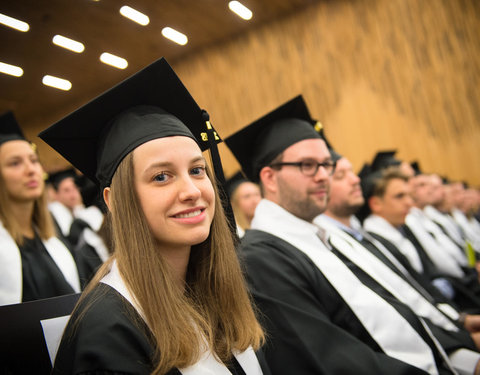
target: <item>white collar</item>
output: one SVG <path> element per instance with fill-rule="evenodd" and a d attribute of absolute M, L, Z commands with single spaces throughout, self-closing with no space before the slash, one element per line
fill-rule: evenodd
<path fill-rule="evenodd" d="M 381 217 L 373 214 L 370 214 L 365 220 L 363 224 L 366 231 L 377 234 L 383 237 L 394 244 L 398 249 L 408 260 L 414 269 L 419 273 L 423 273 L 423 266 L 418 252 L 414 246 L 398 229 L 391 225 L 388 221 Z"/>

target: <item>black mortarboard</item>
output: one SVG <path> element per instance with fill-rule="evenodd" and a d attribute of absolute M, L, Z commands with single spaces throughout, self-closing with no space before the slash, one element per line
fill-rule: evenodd
<path fill-rule="evenodd" d="M 419 163 L 418 161 L 412 161 L 414 162 L 410 162 L 412 163 L 410 164 L 414 171 L 415 175 L 416 176 L 422 174 L 422 172 L 420 168 Z"/>
<path fill-rule="evenodd" d="M 0 145 L 7 141 L 16 140 L 25 140 L 23 133 L 17 122 L 13 113 L 10 111 L 0 116 Z"/>
<path fill-rule="evenodd" d="M 69 178 L 73 178 L 76 183 L 77 175 L 74 169 L 75 168 L 68 168 L 66 169 L 65 169 L 54 172 L 48 174 L 48 179 L 47 181 L 51 183 L 55 189 L 56 190 L 57 190 L 59 185 L 64 179 Z"/>
<path fill-rule="evenodd" d="M 371 168 L 369 164 L 368 163 L 364 163 L 361 169 L 358 173 L 357 175 L 358 175 L 360 179 L 364 178 L 371 173 Z"/>
<path fill-rule="evenodd" d="M 397 166 L 401 164 L 401 161 L 395 158 L 394 156 L 396 152 L 396 150 L 393 150 L 389 151 L 382 151 L 377 153 L 374 158 L 371 164 L 371 170 L 374 171 L 382 170 L 391 166 Z"/>
<path fill-rule="evenodd" d="M 362 207 L 357 210 L 356 214 L 355 214 L 362 223 L 371 212 L 368 201 L 373 194 L 377 182 L 382 176 L 383 170 L 372 171 L 368 164 L 364 164 L 364 166 L 359 174 L 362 193 L 364 199 L 364 203 Z"/>
<path fill-rule="evenodd" d="M 269 164 L 273 159 L 290 146 L 300 141 L 307 139 L 317 138 L 322 139 L 319 133 L 312 125 L 312 120 L 302 96 L 299 95 L 224 140 L 241 165 L 243 171 L 248 179 L 257 183 L 259 180 L 259 173 L 261 169 Z"/>
<path fill-rule="evenodd" d="M 244 183 L 249 181 L 246 179 L 241 171 L 236 172 L 234 175 L 227 179 L 226 184 L 226 191 L 231 200 L 231 198 L 234 192 L 240 184 Z"/>
<path fill-rule="evenodd" d="M 112 88 L 42 132 L 38 135 L 86 176 L 103 187 L 108 186 L 118 165 L 126 155 L 140 145 L 153 139 L 178 135 L 190 137 L 195 140 L 203 151 L 221 141 L 208 121 L 208 114 L 202 111 L 166 60 L 162 58 Z M 214 164 L 219 162 L 214 159 Z"/>
<path fill-rule="evenodd" d="M 336 162 L 342 158 L 343 156 L 335 151 L 331 144 L 328 140 L 325 135 L 325 130 L 323 126 L 320 121 L 314 120 L 312 120 L 312 124 L 314 125 L 315 131 L 316 129 L 325 142 L 330 153 L 332 161 Z"/>

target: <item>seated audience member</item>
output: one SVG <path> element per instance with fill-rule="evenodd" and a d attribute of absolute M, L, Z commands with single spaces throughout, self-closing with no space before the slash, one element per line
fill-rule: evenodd
<path fill-rule="evenodd" d="M 450 214 L 453 207 L 451 207 L 451 199 L 448 199 L 447 193 L 448 192 L 440 176 L 431 173 L 430 178 L 431 198 L 430 203 L 423 208 L 424 212 L 431 220 L 435 222 L 446 235 L 455 242 L 456 245 L 463 251 L 465 251 L 466 245 L 466 240 L 460 226 L 456 223 L 454 219 Z"/>
<path fill-rule="evenodd" d="M 268 367 L 261 367 L 254 350 L 259 349 L 263 339 L 263 332 L 254 314 L 233 243 L 233 238 L 211 173 L 202 152 L 215 145 L 214 131 L 207 128 L 206 112 L 202 111 L 165 60 L 161 59 L 124 81 L 41 133 L 41 137 L 88 177 L 100 185 L 111 218 L 114 249 L 113 256 L 100 269 L 83 294 L 68 323 L 55 360 L 53 374 L 219 374 L 268 375 Z"/>
<path fill-rule="evenodd" d="M 410 195 L 410 188 L 407 177 L 397 169 L 390 169 L 378 174 L 373 174 L 362 179 L 362 188 L 364 192 L 365 202 L 369 209 L 370 214 L 363 223 L 365 230 L 386 246 L 392 253 L 411 273 L 426 288 L 425 281 L 431 283 L 439 288 L 450 301 L 455 303 L 460 309 L 478 312 L 480 307 L 480 299 L 466 288 L 461 286 L 462 280 L 456 280 L 443 274 L 435 265 L 427 253 L 413 236 L 406 236 L 408 229 L 404 227 L 405 219 L 413 205 L 413 201 Z"/>
<path fill-rule="evenodd" d="M 107 260 L 110 255 L 104 236 L 104 215 L 96 205 L 90 205 L 85 207 L 80 188 L 76 185 L 80 178 L 72 167 L 67 169 L 50 174 L 49 178 L 56 193 L 56 201 L 49 203 L 49 209 L 52 214 L 59 233 L 67 240 L 71 247 L 80 272 L 82 287 L 91 279 L 93 275 L 103 262 Z"/>
<path fill-rule="evenodd" d="M 249 229 L 251 221 L 254 215 L 255 209 L 261 198 L 260 187 L 244 178 L 241 172 L 238 172 L 228 179 L 226 187 L 231 203 L 237 226 L 237 233 L 240 238 L 245 234 L 245 230 Z"/>
<path fill-rule="evenodd" d="M 452 188 L 453 202 L 452 215 L 455 221 L 460 227 L 467 241 L 471 244 L 475 251 L 480 252 L 480 225 L 474 216 L 475 212 L 477 209 L 475 196 L 477 195 L 474 190 L 466 187 L 466 184 L 462 183 L 453 183 Z"/>
<path fill-rule="evenodd" d="M 49 175 L 49 180 L 54 188 L 55 192 L 55 201 L 49 204 L 49 208 L 61 233 L 73 246 L 77 246 L 81 234 L 85 228 L 89 228 L 98 231 L 103 222 L 103 215 L 99 209 L 95 206 L 85 207 L 83 201 L 80 189 L 77 185 L 76 181 L 79 177 L 73 168 L 68 168 Z"/>
<path fill-rule="evenodd" d="M 327 206 L 330 181 L 335 166 L 326 144 L 314 126 L 303 99 L 300 95 L 224 140 L 242 166 L 243 173 L 252 181 L 261 183 L 263 198 L 257 206 L 251 228 L 241 240 L 239 251 L 244 262 L 252 293 L 261 311 L 268 339 L 265 349 L 266 358 L 274 374 L 377 374 L 452 373 L 449 360 L 421 319 L 407 306 L 385 291 L 379 294 L 361 281 L 331 249 L 327 233 L 312 222 Z"/>
<path fill-rule="evenodd" d="M 44 172 L 33 144 L 25 139 L 12 113 L 10 112 L 0 117 L 0 301 L 1 305 L 24 302 L 78 292 L 80 288 L 78 270 L 69 249 L 56 237 L 53 223 L 47 207 L 44 177 Z"/>
<path fill-rule="evenodd" d="M 385 290 L 407 305 L 426 322 L 434 335 L 448 354 L 455 368 L 473 374 L 480 358 L 476 345 L 472 339 L 477 339 L 480 347 L 480 333 L 474 332 L 470 333 L 459 323 L 460 314 L 451 305 L 437 303 L 434 296 L 411 275 L 394 257 L 387 248 L 357 225 L 353 215 L 363 205 L 364 201 L 358 176 L 354 173 L 348 158 L 342 157 L 337 163 L 336 169 L 332 177 L 330 188 L 330 199 L 325 212 L 313 221 L 327 232 L 334 252 L 338 254 L 359 278 L 373 289 L 380 291 Z M 480 321 L 480 317 L 472 317 L 471 321 Z M 446 302 L 443 297 L 439 302 Z M 427 285 L 428 289 L 433 290 L 431 286 Z"/>
<path fill-rule="evenodd" d="M 428 254 L 430 258 L 441 272 L 452 277 L 461 278 L 465 276 L 465 272 L 463 267 L 467 265 L 467 261 L 465 256 L 455 243 L 442 231 L 440 227 L 436 224 L 427 216 L 423 210 L 432 200 L 432 188 L 430 174 L 419 173 L 410 179 L 409 183 L 414 204 L 406 218 L 406 226 L 414 235 Z"/>

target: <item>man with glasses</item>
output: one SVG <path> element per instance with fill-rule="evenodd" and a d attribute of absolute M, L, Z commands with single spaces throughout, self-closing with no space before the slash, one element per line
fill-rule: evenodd
<path fill-rule="evenodd" d="M 442 374 L 453 373 L 444 352 L 421 321 L 410 308 L 388 294 L 381 296 L 360 281 L 352 271 L 332 252 L 325 232 L 311 221 L 326 209 L 329 197 L 330 178 L 335 169 L 335 163 L 325 141 L 314 124 L 300 95 L 225 140 L 240 163 L 243 171 L 250 180 L 260 183 L 264 199 L 257 206 L 251 228 L 241 240 L 240 255 L 245 264 L 249 283 L 267 334 L 265 355 L 274 374 Z"/>

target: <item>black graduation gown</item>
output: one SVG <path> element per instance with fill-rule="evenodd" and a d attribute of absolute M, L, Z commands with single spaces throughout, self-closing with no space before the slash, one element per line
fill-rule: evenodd
<path fill-rule="evenodd" d="M 320 271 L 306 255 L 285 241 L 262 231 L 248 230 L 242 240 L 240 246 L 240 256 L 246 268 L 248 281 L 255 301 L 260 310 L 260 317 L 267 334 L 267 343 L 264 348 L 266 359 L 273 374 L 298 375 L 309 374 L 425 374 L 425 372 L 413 366 L 386 355 L 360 322 L 352 311 Z"/>
<path fill-rule="evenodd" d="M 465 348 L 473 351 L 477 351 L 476 347 L 469 334 L 466 330 L 459 327 L 459 331 L 455 332 L 446 330 L 433 324 L 428 318 L 423 318 L 428 325 L 434 335 L 448 354 L 458 349 Z M 375 280 L 355 264 L 338 251 L 334 249 L 335 254 L 343 261 L 362 282 L 390 303 L 393 304 L 396 299 Z M 411 319 L 407 316 L 404 317 L 411 322 Z M 395 306 L 398 312 L 400 310 Z"/>
<path fill-rule="evenodd" d="M 408 260 L 393 243 L 381 236 L 376 233 L 368 233 L 373 237 L 389 250 L 389 251 L 402 265 L 408 272 L 410 276 L 428 292 L 433 298 L 435 303 L 448 303 L 453 305 L 451 306 L 457 309 L 460 307 L 454 304 L 450 301 L 432 284 L 430 279 L 424 275 L 420 273 L 413 268 Z M 378 253 L 373 253 L 378 257 L 388 266 L 395 271 L 396 268 L 392 267 L 391 263 L 385 261 L 385 259 L 378 256 Z M 366 247 L 367 249 L 371 250 L 370 248 Z"/>
<path fill-rule="evenodd" d="M 39 237 L 37 235 L 32 239 L 24 238 L 24 243 L 18 246 L 20 251 L 22 264 L 22 282 L 23 286 L 22 297 L 22 302 L 37 300 L 46 298 L 75 293 L 71 285 L 66 280 L 62 273 L 50 255 Z"/>
<path fill-rule="evenodd" d="M 82 240 L 79 245 L 74 249 L 73 254 L 75 260 L 79 271 L 80 281 L 82 289 L 84 288 L 93 277 L 97 271 L 103 263 L 101 259 L 98 255 L 95 249 L 87 243 Z"/>
<path fill-rule="evenodd" d="M 94 248 L 84 241 L 81 234 L 85 228 L 90 226 L 82 220 L 76 218 L 72 224 L 71 230 L 71 234 L 73 229 L 73 236 L 64 236 L 54 215 L 51 215 L 54 223 L 57 236 L 70 251 L 76 263 L 79 275 L 81 288 L 83 289 L 93 277 L 98 269 L 103 263 L 101 259 Z"/>
<path fill-rule="evenodd" d="M 478 282 L 478 279 L 470 274 L 464 280 L 440 274 L 425 250 L 412 231 L 405 224 L 402 228 L 406 238 L 409 239 L 416 249 L 421 259 L 425 275 L 432 280 L 441 277 L 449 280 L 455 291 L 454 302 L 463 310 L 470 311 L 474 313 L 478 312 L 480 308 L 480 286 Z"/>
<path fill-rule="evenodd" d="M 74 312 L 67 326 L 57 353 L 52 375 L 73 375 L 77 374 L 88 375 L 103 375 L 122 374 L 149 375 L 153 369 L 153 359 L 154 350 L 149 337 L 149 329 L 131 304 L 126 301 L 123 296 L 111 287 L 100 282 L 92 292 L 82 301 Z M 245 375 L 245 373 L 234 357 L 228 369 L 235 375 Z M 177 369 L 172 369 L 166 375 L 182 375 Z M 270 375 L 267 366 L 263 364 L 264 375 Z M 77 320 L 80 315 L 81 319 Z"/>

